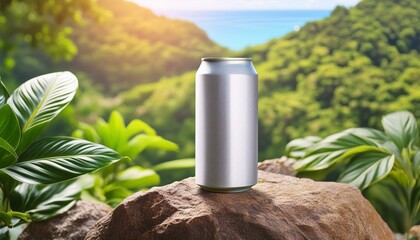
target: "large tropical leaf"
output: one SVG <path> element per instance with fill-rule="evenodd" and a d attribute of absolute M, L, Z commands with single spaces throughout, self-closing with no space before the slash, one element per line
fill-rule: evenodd
<path fill-rule="evenodd" d="M 83 140 L 66 137 L 55 137 L 42 139 L 32 144 L 20 157 L 20 162 L 2 170 L 7 174 L 17 180 L 22 182 L 34 184 L 47 184 L 54 183 L 74 178 L 83 174 L 91 172 L 115 162 L 121 159 L 121 155 L 113 150 L 106 147 Z"/>
<path fill-rule="evenodd" d="M 296 162 L 294 167 L 299 171 L 309 171 L 325 169 L 329 167 L 338 161 L 350 158 L 354 155 L 363 152 L 374 150 L 382 147 L 389 141 L 383 133 L 374 129 L 364 128 L 352 128 L 336 134 L 334 134 L 317 143 L 311 148 L 307 152 L 304 158 Z"/>
<path fill-rule="evenodd" d="M 113 111 L 110 116 L 107 123 L 102 119 L 98 120 L 95 126 L 98 135 L 102 144 L 118 151 L 124 153 L 125 149 L 130 141 L 140 136 L 144 137 L 145 136 L 152 136 L 151 138 L 147 138 L 144 142 L 143 146 L 149 145 L 153 142 L 154 143 L 158 143 L 157 139 L 162 140 L 162 138 L 156 136 L 156 132 L 149 125 L 142 121 L 137 119 L 129 123 L 126 128 L 124 120 L 120 113 L 116 111 Z M 129 156 L 133 158 L 145 148 L 140 147 L 136 154 L 130 154 Z M 88 133 L 90 129 L 86 128 L 82 130 L 88 135 L 92 135 L 92 133 Z M 130 143 L 138 142 L 135 140 Z M 149 140 L 153 139 L 153 141 Z"/>
<path fill-rule="evenodd" d="M 21 133 L 18 120 L 16 116 L 11 108 L 8 104 L 4 105 L 0 108 L 0 138 L 4 139 L 7 142 L 14 148 L 16 149 L 19 143 Z"/>
<path fill-rule="evenodd" d="M 285 149 L 287 157 L 291 157 L 297 159 L 298 159 L 302 158 L 311 147 L 316 143 L 322 140 L 322 138 L 315 136 L 307 136 L 309 137 L 301 138 L 293 140 L 287 144 Z"/>
<path fill-rule="evenodd" d="M 121 152 L 126 155 L 133 159 L 146 148 L 153 148 L 163 150 L 177 151 L 178 150 L 178 146 L 174 143 L 163 138 L 159 136 L 152 136 L 143 134 L 139 134 L 129 141 L 123 149 L 121 149 Z"/>
<path fill-rule="evenodd" d="M 11 206 L 14 211 L 29 213 L 33 221 L 38 221 L 45 220 L 59 214 L 66 212 L 76 201 L 79 197 L 81 190 L 80 186 L 75 183 L 71 183 L 67 181 L 59 183 L 47 185 L 36 185 L 23 183 L 16 187 L 11 196 Z"/>
<path fill-rule="evenodd" d="M 346 183 L 350 183 L 356 186 L 361 189 L 364 189 L 387 176 L 392 169 L 395 161 L 395 155 L 384 152 L 376 151 L 370 151 L 354 156 L 350 162 L 347 167 L 341 175 L 338 180 Z"/>
<path fill-rule="evenodd" d="M 124 120 L 120 113 L 113 111 L 110 116 L 108 122 L 101 119 L 96 123 L 96 130 L 102 141 L 102 144 L 118 151 L 122 146 L 128 142 L 128 138 L 125 132 L 125 125 Z"/>
<path fill-rule="evenodd" d="M 14 149 L 8 142 L 1 138 L 0 139 L 0 169 L 11 165 L 17 160 L 18 156 Z"/>
<path fill-rule="evenodd" d="M 416 120 L 413 114 L 407 111 L 403 111 L 399 112 L 395 112 L 387 115 L 383 117 L 382 122 L 385 132 L 389 137 L 398 147 L 401 151 L 404 148 L 412 148 L 413 144 L 415 144 L 419 137 L 419 132 Z"/>
<path fill-rule="evenodd" d="M 153 186 L 159 184 L 160 180 L 159 175 L 154 171 L 150 169 L 145 169 L 138 166 L 134 166 L 129 168 L 128 168 L 117 174 L 115 185 L 120 186 L 127 188 L 131 188 L 138 189 L 146 187 Z"/>
<path fill-rule="evenodd" d="M 419 225 L 420 223 L 420 181 L 417 179 L 416 183 L 412 191 L 410 202 L 412 206 L 410 206 L 411 208 L 409 209 L 413 209 L 413 212 L 411 213 L 414 217 L 413 225 Z"/>
<path fill-rule="evenodd" d="M 15 151 L 19 143 L 20 139 L 20 129 L 19 124 L 17 118 L 8 104 L 4 104 L 0 109 L 0 168 L 7 167 L 15 162 L 17 158 L 17 154 Z"/>
<path fill-rule="evenodd" d="M 414 177 L 417 179 L 420 179 L 420 149 L 416 151 L 413 158 L 412 168 Z"/>
<path fill-rule="evenodd" d="M 8 98 L 9 98 L 9 94 L 7 89 L 1 80 L 0 81 L 0 107 L 6 103 Z"/>
<path fill-rule="evenodd" d="M 394 232 L 404 233 L 409 229 L 406 229 L 410 227 L 408 221 L 406 221 L 406 208 L 402 206 L 405 205 L 406 199 L 404 199 L 404 193 L 400 191 L 402 190 L 396 183 L 392 181 L 389 176 L 384 179 L 370 186 L 370 187 L 363 191 L 364 195 L 370 202 L 374 206 L 376 210 L 386 222 Z"/>
<path fill-rule="evenodd" d="M 12 93 L 7 102 L 12 108 L 19 120 L 20 126 L 22 130 L 22 141 L 20 149 L 24 149 L 31 141 L 37 137 L 40 132 L 45 126 L 48 123 L 60 113 L 74 97 L 78 84 L 77 79 L 71 72 L 58 72 L 44 75 L 31 79 L 23 84 Z"/>
<path fill-rule="evenodd" d="M 195 167 L 195 159 L 179 159 L 177 160 L 169 161 L 161 163 L 152 167 L 153 170 L 158 172 L 165 171 L 169 171 L 183 169 L 191 169 Z"/>
<path fill-rule="evenodd" d="M 144 133 L 148 135 L 155 136 L 157 135 L 156 132 L 151 126 L 144 122 L 138 119 L 135 119 L 128 124 L 127 129 L 127 134 L 128 138 L 130 138 L 140 133 Z"/>

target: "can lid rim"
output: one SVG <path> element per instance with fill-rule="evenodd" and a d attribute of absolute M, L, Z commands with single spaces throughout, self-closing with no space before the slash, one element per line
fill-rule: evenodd
<path fill-rule="evenodd" d="M 203 61 L 211 62 L 228 61 L 252 61 L 252 58 L 243 58 L 227 57 L 205 57 L 200 59 Z"/>

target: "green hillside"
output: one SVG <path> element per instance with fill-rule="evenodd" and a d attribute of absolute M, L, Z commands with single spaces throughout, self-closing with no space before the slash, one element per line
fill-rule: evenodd
<path fill-rule="evenodd" d="M 352 9 L 337 7 L 327 19 L 306 24 L 299 32 L 291 33 L 282 38 L 273 40 L 263 45 L 248 48 L 236 55 L 252 57 L 260 78 L 259 85 L 259 142 L 260 160 L 282 156 L 285 144 L 292 139 L 309 135 L 318 135 L 323 136 L 353 126 L 379 127 L 380 116 L 395 110 L 408 110 L 420 117 L 420 7 L 420 2 L 415 0 L 364 0 Z M 120 96 L 122 109 L 129 117 L 139 117 L 151 123 L 164 136 L 180 144 L 181 148 L 180 158 L 194 156 L 194 71 L 172 78 L 165 78 L 157 83 L 139 86 Z"/>
<path fill-rule="evenodd" d="M 15 54 L 16 62 L 12 77 L 21 81 L 26 80 L 30 77 L 55 70 L 63 69 L 70 70 L 76 73 L 82 73 L 82 79 L 90 79 L 106 92 L 113 94 L 138 84 L 156 81 L 164 76 L 174 76 L 198 67 L 198 59 L 205 55 L 222 55 L 228 51 L 221 47 L 208 38 L 207 34 L 193 23 L 185 21 L 172 19 L 156 15 L 151 11 L 136 4 L 125 0 L 98 0 L 97 5 L 103 12 L 101 19 L 87 18 L 79 24 L 71 23 L 71 38 L 77 48 L 77 53 L 71 61 L 55 62 L 42 51 L 36 50 L 25 44 L 21 44 Z M 0 37 L 3 32 L 10 33 L 14 30 L 4 31 L 0 28 Z M 63 55 L 64 60 L 69 58 Z"/>
<path fill-rule="evenodd" d="M 157 16 L 149 10 L 127 1 L 100 0 L 99 5 L 112 12 L 113 17 L 102 23 L 92 23 L 75 30 L 75 41 L 80 53 L 76 57 L 73 62 L 76 68 L 89 74 L 91 78 L 101 82 L 109 88 L 126 89 L 136 84 L 155 81 L 164 76 L 173 76 L 198 67 L 197 60 L 204 55 L 220 54 L 226 51 L 209 39 L 205 32 L 192 23 L 185 21 L 169 19 L 161 16 Z"/>

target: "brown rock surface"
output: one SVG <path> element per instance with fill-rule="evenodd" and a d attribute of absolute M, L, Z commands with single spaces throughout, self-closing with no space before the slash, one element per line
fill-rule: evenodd
<path fill-rule="evenodd" d="M 295 160 L 284 156 L 283 157 L 275 159 L 266 160 L 262 162 L 258 163 L 258 169 L 263 171 L 280 174 L 291 176 L 295 176 L 297 174 L 296 173 L 293 168 L 293 164 L 295 163 Z"/>
<path fill-rule="evenodd" d="M 420 240 L 420 225 L 416 225 L 418 226 L 414 226 L 410 229 L 409 234 L 409 239 L 418 240 L 416 239 Z"/>
<path fill-rule="evenodd" d="M 228 194 L 212 193 L 201 190 L 195 185 L 194 178 L 190 178 L 162 187 L 156 187 L 144 192 L 140 192 L 128 198 L 106 217 L 101 219 L 89 232 L 86 239 L 157 239 L 161 240 L 192 239 L 254 239 L 321 240 L 360 239 L 379 240 L 394 239 L 392 232 L 370 204 L 361 194 L 357 188 L 345 184 L 320 182 L 259 171 L 259 183 L 247 192 L 235 194 Z"/>
<path fill-rule="evenodd" d="M 64 213 L 45 221 L 32 223 L 27 226 L 19 237 L 20 240 L 48 239 L 61 240 L 82 240 L 85 238 L 88 231 L 97 221 L 109 213 L 113 210 L 110 206 L 100 203 L 85 201 L 78 201 L 70 210 Z"/>

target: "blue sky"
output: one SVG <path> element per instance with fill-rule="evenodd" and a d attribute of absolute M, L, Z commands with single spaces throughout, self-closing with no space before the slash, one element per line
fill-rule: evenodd
<path fill-rule="evenodd" d="M 281 9 L 287 10 L 292 9 L 332 9 L 337 5 L 342 5 L 347 7 L 356 5 L 361 0 L 130 0 L 137 3 L 142 6 L 156 10 L 245 10 L 249 9 L 251 10 L 268 9 L 272 10 Z"/>

